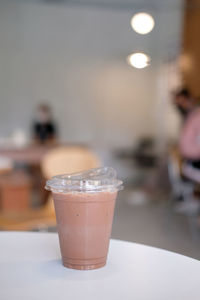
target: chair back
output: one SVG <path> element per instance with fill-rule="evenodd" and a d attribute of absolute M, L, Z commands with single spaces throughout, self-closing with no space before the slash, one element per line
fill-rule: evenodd
<path fill-rule="evenodd" d="M 97 155 L 87 148 L 86 147 L 68 146 L 64 146 L 62 147 L 58 147 L 48 152 L 45 156 L 43 160 L 41 165 L 43 174 L 46 179 L 48 179 L 56 175 L 61 174 L 65 174 L 83 171 L 88 169 L 95 168 L 100 166 L 100 160 Z"/>
<path fill-rule="evenodd" d="M 182 172 L 182 160 L 180 155 L 177 149 L 175 148 L 171 149 L 170 148 L 168 159 L 168 169 L 170 181 L 173 183 L 174 182 L 180 181 Z"/>
<path fill-rule="evenodd" d="M 170 150 L 168 160 L 168 169 L 169 179 L 171 184 L 172 194 L 175 198 L 183 197 L 183 199 L 185 199 L 192 195 L 194 188 L 194 184 L 191 182 L 186 182 L 182 179 L 183 171 L 183 163 L 182 158 L 177 148 L 174 148 Z"/>

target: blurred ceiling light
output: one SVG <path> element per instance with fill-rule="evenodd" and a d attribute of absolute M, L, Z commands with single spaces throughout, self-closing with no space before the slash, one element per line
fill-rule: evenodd
<path fill-rule="evenodd" d="M 132 54 L 127 57 L 127 61 L 129 65 L 130 64 L 133 67 L 140 69 L 144 68 L 148 66 L 150 61 L 150 57 L 143 53 L 134 53 Z"/>
<path fill-rule="evenodd" d="M 134 31 L 135 30 L 137 33 L 142 34 L 146 34 L 150 32 L 151 32 L 154 27 L 155 23 L 153 17 L 149 14 L 142 12 L 144 13 L 138 13 L 133 16 L 131 20 L 131 25 Z"/>

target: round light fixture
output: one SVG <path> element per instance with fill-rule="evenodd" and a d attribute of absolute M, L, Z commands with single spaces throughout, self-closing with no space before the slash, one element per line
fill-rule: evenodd
<path fill-rule="evenodd" d="M 133 67 L 140 69 L 144 68 L 148 66 L 150 61 L 150 57 L 147 55 L 143 53 L 134 53 L 130 55 L 127 58 L 128 65 L 129 64 Z"/>
<path fill-rule="evenodd" d="M 135 30 L 137 33 L 142 34 L 146 34 L 150 32 L 151 32 L 154 27 L 155 23 L 153 17 L 149 14 L 142 12 L 143 13 L 138 13 L 133 16 L 131 20 L 131 25 L 134 31 Z"/>

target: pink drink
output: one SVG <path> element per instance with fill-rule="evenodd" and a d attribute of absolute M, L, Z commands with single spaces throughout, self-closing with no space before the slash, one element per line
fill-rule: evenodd
<path fill-rule="evenodd" d="M 77 174 L 57 176 L 47 182 L 47 188 L 51 190 L 53 195 L 61 252 L 63 265 L 70 268 L 88 270 L 103 267 L 106 263 L 112 226 L 116 196 L 118 191 L 121 187 L 122 182 L 116 179 L 116 172 L 111 168 L 97 168 Z"/>

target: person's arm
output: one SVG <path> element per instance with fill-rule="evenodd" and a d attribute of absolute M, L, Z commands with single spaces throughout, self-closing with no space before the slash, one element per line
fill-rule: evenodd
<path fill-rule="evenodd" d="M 200 110 L 199 108 L 196 112 L 192 113 L 186 121 L 184 125 L 183 131 L 182 131 L 180 139 L 180 151 L 183 156 L 184 157 L 188 159 L 195 160 L 200 159 Z"/>

